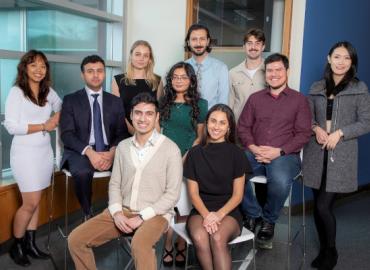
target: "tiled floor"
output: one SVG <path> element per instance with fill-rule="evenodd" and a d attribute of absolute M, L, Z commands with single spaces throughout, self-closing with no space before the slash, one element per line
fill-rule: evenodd
<path fill-rule="evenodd" d="M 363 192 L 351 198 L 344 199 L 337 203 L 335 210 L 337 217 L 337 246 L 340 256 L 336 270 L 366 270 L 370 269 L 370 258 L 369 254 L 370 246 L 370 216 L 369 212 L 370 198 L 370 192 Z M 286 217 L 282 216 L 276 228 L 273 250 L 257 250 L 256 258 L 257 268 L 262 270 L 267 269 L 279 270 L 287 269 L 287 246 L 283 243 L 287 238 L 287 230 Z M 290 269 L 311 269 L 309 265 L 313 258 L 316 256 L 318 243 L 313 223 L 312 215 L 310 213 L 307 217 L 307 251 L 306 260 L 302 266 L 302 239 L 300 234 L 291 248 L 291 260 Z M 123 251 L 119 244 L 118 239 L 93 250 L 96 257 L 97 265 L 99 269 L 123 269 L 127 263 L 128 257 Z M 64 241 L 56 229 L 54 224 L 50 245 L 50 250 L 53 255 L 53 260 L 43 261 L 32 260 L 32 265 L 26 269 L 35 270 L 64 269 Z M 21 267 L 15 266 L 6 252 L 6 244 L 0 247 L 0 269 L 25 269 Z M 233 250 L 233 258 L 245 258 L 251 250 L 251 243 L 237 245 Z M 40 229 L 40 237 L 38 241 L 42 247 L 47 241 L 47 225 Z M 301 216 L 293 216 L 294 232 L 298 228 L 301 221 Z M 233 269 L 246 269 L 246 264 L 239 263 L 234 265 Z M 67 262 L 67 269 L 74 269 L 73 263 L 68 255 Z M 76 213 L 74 220 L 75 227 L 79 222 L 79 218 Z M 162 244 L 159 244 L 157 253 L 159 257 Z M 252 265 L 249 265 L 248 269 L 252 269 Z"/>

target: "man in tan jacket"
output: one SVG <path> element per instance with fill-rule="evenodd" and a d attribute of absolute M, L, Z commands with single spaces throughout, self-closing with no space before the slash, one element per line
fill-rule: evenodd
<path fill-rule="evenodd" d="M 265 36 L 263 31 L 259 29 L 250 29 L 245 35 L 243 40 L 246 58 L 243 62 L 230 70 L 229 75 L 230 80 L 229 105 L 233 111 L 237 122 L 250 95 L 262 89 L 266 88 L 264 62 L 262 56 L 265 46 Z M 266 185 L 255 183 L 255 190 L 256 196 L 260 204 L 264 205 L 266 201 L 266 191 L 267 193 Z M 245 210 L 247 206 L 245 199 L 241 205 L 242 211 L 245 216 L 244 225 L 247 229 L 254 231 L 256 224 L 250 224 L 252 221 L 246 217 Z M 249 183 L 245 185 L 245 191 L 251 184 Z M 244 196 L 246 196 L 247 192 L 246 190 Z"/>
<path fill-rule="evenodd" d="M 132 253 L 136 270 L 149 270 L 157 268 L 155 252 L 154 247 L 168 227 L 174 213 L 173 209 L 179 199 L 182 176 L 182 161 L 180 151 L 175 143 L 156 131 L 155 125 L 159 117 L 157 102 L 152 96 L 145 92 L 136 96 L 132 101 L 131 117 L 135 132 L 134 136 L 119 143 L 116 150 L 112 174 L 109 185 L 109 207 L 99 215 L 82 224 L 73 231 L 68 238 L 69 249 L 77 270 L 86 269 L 96 269 L 92 248 L 103 244 L 122 235 L 133 234 L 131 245 Z"/>
<path fill-rule="evenodd" d="M 250 29 L 245 35 L 243 40 L 246 58 L 243 62 L 230 70 L 229 75 L 230 92 L 229 93 L 229 104 L 235 115 L 236 120 L 237 122 L 249 96 L 255 92 L 263 89 L 266 87 L 263 61 L 262 54 L 265 48 L 265 36 L 263 31 L 259 29 Z"/>

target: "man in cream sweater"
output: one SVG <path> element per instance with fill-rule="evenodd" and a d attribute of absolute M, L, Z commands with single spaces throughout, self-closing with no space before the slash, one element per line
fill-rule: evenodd
<path fill-rule="evenodd" d="M 102 213 L 82 224 L 70 233 L 68 239 L 69 249 L 77 270 L 86 269 L 96 269 L 92 247 L 97 247 L 124 234 L 134 234 L 131 245 L 136 270 L 143 270 L 156 269 L 156 259 L 154 247 L 168 227 L 171 219 L 174 214 L 173 210 L 179 198 L 182 178 L 182 163 L 180 151 L 175 143 L 156 131 L 155 124 L 159 117 L 157 101 L 147 93 L 143 93 L 136 96 L 132 101 L 132 108 L 131 117 L 135 132 L 134 136 L 119 143 L 116 150 L 112 174 L 109 185 L 109 206 Z"/>

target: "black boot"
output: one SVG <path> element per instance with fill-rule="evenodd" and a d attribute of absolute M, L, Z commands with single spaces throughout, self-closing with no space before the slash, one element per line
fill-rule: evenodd
<path fill-rule="evenodd" d="M 35 259 L 49 259 L 50 257 L 50 255 L 41 251 L 37 246 L 35 242 L 35 237 L 36 231 L 34 230 L 27 230 L 25 236 L 26 236 L 25 239 L 26 254 L 30 256 Z"/>
<path fill-rule="evenodd" d="M 318 255 L 311 263 L 311 267 L 314 268 L 319 268 L 321 265 L 325 257 L 325 250 L 324 248 L 320 248 L 319 254 Z"/>
<path fill-rule="evenodd" d="M 26 254 L 25 249 L 24 237 L 20 238 L 15 238 L 15 240 L 9 251 L 10 256 L 15 263 L 21 266 L 28 266 L 31 264 Z"/>
<path fill-rule="evenodd" d="M 332 248 L 326 248 L 324 252 L 324 258 L 321 264 L 318 269 L 321 270 L 333 270 L 337 263 L 338 255 L 337 251 L 335 247 L 330 247 Z"/>

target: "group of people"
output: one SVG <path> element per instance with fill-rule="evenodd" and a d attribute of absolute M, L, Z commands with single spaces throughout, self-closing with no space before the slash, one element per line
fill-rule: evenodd
<path fill-rule="evenodd" d="M 23 266 L 31 265 L 29 258 L 46 259 L 50 256 L 38 248 L 35 241 L 39 206 L 42 190 L 49 186 L 53 167 L 53 157 L 49 133 L 59 125 L 61 137 L 64 147 L 62 166 L 70 171 L 75 183 L 75 192 L 83 212 L 83 223 L 68 235 L 69 250 L 77 269 L 96 269 L 92 248 L 122 235 L 133 235 L 131 246 L 136 269 L 157 269 L 156 256 L 153 248 L 162 236 L 166 235 L 163 265 L 185 265 L 185 241 L 178 236 L 173 249 L 173 233 L 169 226 L 174 218 L 178 222 L 184 222 L 195 247 L 197 257 L 202 269 L 231 269 L 231 257 L 226 244 L 241 233 L 243 226 L 256 233 L 259 247 L 271 249 L 274 227 L 294 179 L 301 171 L 300 151 L 304 148 L 302 170 L 305 185 L 313 189 L 315 206 L 314 216 L 320 242 L 320 252 L 310 265 L 321 270 L 334 268 L 337 262 L 335 217 L 333 213 L 333 203 L 337 193 L 357 190 L 357 138 L 370 131 L 370 96 L 366 85 L 357 79 L 357 54 L 350 42 L 337 42 L 329 52 L 323 80 L 313 83 L 308 98 L 287 86 L 289 63 L 287 56 L 276 53 L 264 59 L 265 37 L 260 29 L 250 29 L 243 38 L 246 60 L 229 71 L 225 64 L 209 55 L 212 49 L 210 32 L 204 25 L 194 24 L 189 28 L 185 41 L 185 49 L 193 56 L 184 62 L 177 63 L 170 68 L 164 80 L 154 73 L 154 54 L 149 42 L 137 40 L 131 48 L 126 72 L 115 76 L 112 83 L 112 94 L 104 91 L 105 61 L 97 55 L 86 56 L 81 63 L 81 76 L 85 84 L 82 89 L 65 96 L 62 102 L 51 86 L 49 62 L 42 52 L 31 50 L 23 56 L 18 66 L 18 75 L 6 102 L 5 125 L 10 134 L 14 135 L 11 148 L 11 167 L 22 196 L 22 204 L 14 217 L 13 230 L 15 240 L 10 250 L 10 255 L 14 262 Z M 112 170 L 108 192 L 109 202 L 106 210 L 94 217 L 91 205 L 93 172 Z M 256 175 L 266 175 L 267 184 L 253 185 L 247 180 Z"/>

